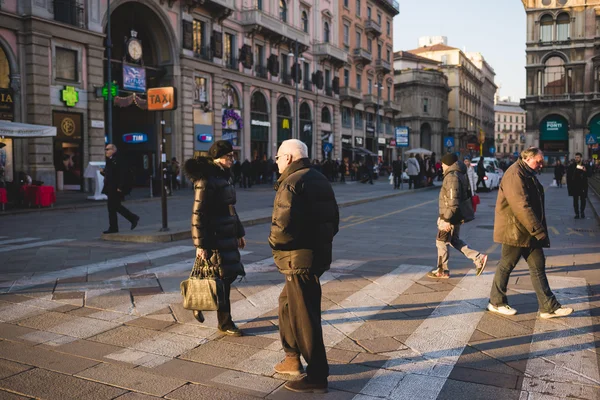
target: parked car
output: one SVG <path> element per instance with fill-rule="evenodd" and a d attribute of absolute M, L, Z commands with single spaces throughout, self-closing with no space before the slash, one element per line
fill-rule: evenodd
<path fill-rule="evenodd" d="M 498 189 L 501 180 L 503 176 L 503 172 L 499 165 L 498 161 L 494 158 L 488 157 L 484 157 L 484 164 L 486 171 L 485 183 L 487 188 L 490 190 Z M 479 161 L 479 157 L 474 157 L 471 162 L 475 168 Z"/>

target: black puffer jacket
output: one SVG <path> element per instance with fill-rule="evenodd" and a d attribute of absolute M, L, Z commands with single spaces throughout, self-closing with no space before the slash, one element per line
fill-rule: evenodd
<path fill-rule="evenodd" d="M 276 195 L 274 202 L 272 222 L 269 243 L 273 250 L 274 260 L 281 273 L 288 274 L 299 274 L 312 273 L 319 276 L 328 269 L 332 261 L 332 242 L 339 229 L 339 210 L 331 184 L 322 174 L 310 167 L 310 163 L 307 157 L 294 162 L 288 166 L 275 185 Z"/>
<path fill-rule="evenodd" d="M 192 239 L 196 247 L 212 251 L 210 262 L 221 267 L 221 274 L 223 278 L 232 278 L 245 275 L 238 248 L 238 239 L 245 236 L 244 229 L 235 210 L 236 198 L 235 186 L 232 184 L 230 171 L 217 165 L 210 158 L 200 157 L 187 160 L 185 164 L 186 175 L 194 182 L 194 190 L 195 196 L 192 217 Z"/>

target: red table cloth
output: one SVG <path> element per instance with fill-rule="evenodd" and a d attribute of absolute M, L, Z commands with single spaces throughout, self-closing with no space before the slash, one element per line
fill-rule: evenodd
<path fill-rule="evenodd" d="M 31 185 L 27 186 L 22 186 L 21 190 L 24 194 L 24 201 L 29 204 L 37 206 L 46 207 L 50 206 L 56 202 L 56 196 L 55 191 L 53 186 L 38 186 Z"/>

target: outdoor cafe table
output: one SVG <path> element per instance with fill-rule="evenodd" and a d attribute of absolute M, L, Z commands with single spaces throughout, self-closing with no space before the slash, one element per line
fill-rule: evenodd
<path fill-rule="evenodd" d="M 40 207 L 48 207 L 53 205 L 56 201 L 56 196 L 55 191 L 53 186 L 44 186 L 29 185 L 20 187 L 21 192 L 24 196 L 24 202 L 30 205 L 34 205 Z"/>

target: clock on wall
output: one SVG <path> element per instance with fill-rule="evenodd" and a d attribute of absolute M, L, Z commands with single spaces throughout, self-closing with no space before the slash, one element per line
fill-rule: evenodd
<path fill-rule="evenodd" d="M 139 61 L 142 56 L 142 45 L 141 40 L 137 39 L 137 33 L 134 29 L 131 32 L 131 38 L 127 42 L 127 52 L 130 58 L 135 61 Z"/>

